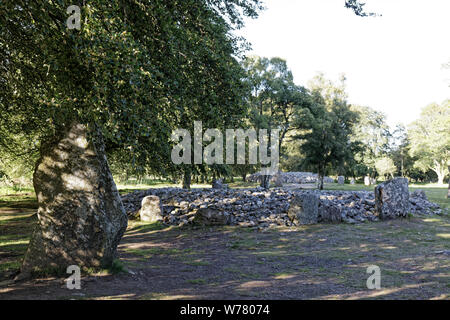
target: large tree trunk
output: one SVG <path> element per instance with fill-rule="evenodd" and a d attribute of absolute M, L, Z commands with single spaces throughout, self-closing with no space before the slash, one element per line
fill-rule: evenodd
<path fill-rule="evenodd" d="M 444 185 L 444 181 L 446 174 L 446 167 L 440 163 L 436 161 L 435 162 L 435 166 L 431 169 L 437 174 L 438 178 L 438 184 L 440 185 Z"/>
<path fill-rule="evenodd" d="M 35 228 L 21 268 L 21 273 L 18 278 L 25 278 L 31 275 L 33 271 L 50 272 L 65 272 L 66 268 L 71 265 L 94 268 L 111 266 L 117 254 L 117 247 L 127 227 L 127 217 L 107 162 L 101 133 L 98 129 L 89 136 L 87 126 L 75 122 L 64 132 L 54 138 L 52 142 L 41 146 L 41 156 L 37 163 L 33 178 L 34 187 L 39 205 L 38 212 L 38 223 Z"/>
<path fill-rule="evenodd" d="M 444 185 L 444 174 L 442 173 L 438 173 L 438 184 L 440 185 Z"/>

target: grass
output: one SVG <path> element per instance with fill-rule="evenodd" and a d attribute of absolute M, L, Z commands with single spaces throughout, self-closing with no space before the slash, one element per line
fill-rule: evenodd
<path fill-rule="evenodd" d="M 207 283 L 207 280 L 202 278 L 198 278 L 200 279 L 192 279 L 186 280 L 187 283 L 197 285 L 203 285 Z"/>

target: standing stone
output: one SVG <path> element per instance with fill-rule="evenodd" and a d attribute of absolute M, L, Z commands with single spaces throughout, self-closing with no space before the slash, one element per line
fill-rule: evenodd
<path fill-rule="evenodd" d="M 339 176 L 338 179 L 338 184 L 340 185 L 344 185 L 345 183 L 345 177 L 343 176 Z"/>
<path fill-rule="evenodd" d="M 351 185 L 355 185 L 356 183 L 355 179 L 353 177 L 350 182 Z"/>
<path fill-rule="evenodd" d="M 141 221 L 150 222 L 152 223 L 163 219 L 162 214 L 162 205 L 159 197 L 157 196 L 151 195 L 143 198 L 141 205 L 141 208 L 139 212 L 140 218 Z"/>
<path fill-rule="evenodd" d="M 214 179 L 212 183 L 212 188 L 215 189 L 222 189 L 226 188 L 226 185 L 223 184 L 223 179 Z"/>
<path fill-rule="evenodd" d="M 321 222 L 330 223 L 338 223 L 342 221 L 341 208 L 332 203 L 324 202 L 322 202 L 320 206 L 318 211 L 319 213 L 319 219 Z"/>
<path fill-rule="evenodd" d="M 406 217 L 409 212 L 410 208 L 408 182 L 407 178 L 396 178 L 396 179 L 385 182 L 375 188 L 375 209 L 379 216 L 383 220 L 392 219 L 400 217 Z"/>
<path fill-rule="evenodd" d="M 367 176 L 365 177 L 364 178 L 364 182 L 365 186 L 370 186 L 371 184 L 371 178 Z"/>
<path fill-rule="evenodd" d="M 259 177 L 260 183 L 260 187 L 265 188 L 263 189 L 268 189 L 270 188 L 270 184 L 271 176 L 269 175 L 260 175 Z"/>
<path fill-rule="evenodd" d="M 288 212 L 288 216 L 294 223 L 304 225 L 310 224 L 314 224 L 318 223 L 318 212 L 319 198 L 316 194 L 310 193 L 312 194 L 302 194 L 294 195 L 290 203 L 290 206 Z"/>
<path fill-rule="evenodd" d="M 196 224 L 198 224 L 206 226 L 223 225 L 227 225 L 229 222 L 229 215 L 226 215 L 223 211 L 216 209 L 206 207 L 208 208 L 202 208 L 198 209 L 195 215 L 193 222 Z"/>
<path fill-rule="evenodd" d="M 32 237 L 21 268 L 21 273 L 17 279 L 28 278 L 33 271 L 65 271 L 68 266 L 75 265 L 82 267 L 110 267 L 117 254 L 116 249 L 127 227 L 127 216 L 109 168 L 106 157 L 103 140 L 100 131 L 93 132 L 92 139 L 88 137 L 88 130 L 86 126 L 75 122 L 50 143 L 41 146 L 41 155 L 36 167 L 33 178 L 34 187 L 39 205 L 37 214 L 38 222 L 33 232 Z"/>
<path fill-rule="evenodd" d="M 282 175 L 280 172 L 278 173 L 274 176 L 273 177 L 273 186 L 277 188 L 282 188 L 283 186 L 283 182 Z"/>

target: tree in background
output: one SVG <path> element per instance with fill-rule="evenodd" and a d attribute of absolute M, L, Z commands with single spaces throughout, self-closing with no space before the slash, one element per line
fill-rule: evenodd
<path fill-rule="evenodd" d="M 373 178 L 375 178 L 377 173 L 375 164 L 377 159 L 387 155 L 388 151 L 390 134 L 388 126 L 386 122 L 386 116 L 382 113 L 371 108 L 362 106 L 352 105 L 351 110 L 357 113 L 359 118 L 353 129 L 351 140 L 359 145 L 359 149 L 355 156 L 356 161 L 360 164 L 354 167 L 358 170 L 354 173 L 358 176 L 368 175 Z"/>
<path fill-rule="evenodd" d="M 379 175 L 385 177 L 389 175 L 392 178 L 394 178 L 394 173 L 395 173 L 397 169 L 392 159 L 388 157 L 383 157 L 381 158 L 376 160 L 375 162 L 375 166 L 377 171 Z"/>
<path fill-rule="evenodd" d="M 424 171 L 431 169 L 435 172 L 438 178 L 438 184 L 444 184 L 445 176 L 449 173 L 450 157 L 450 100 L 446 100 L 441 104 L 432 104 L 424 108 L 419 119 L 411 124 L 408 131 L 411 144 L 410 155 L 417 157 L 415 164 L 416 167 Z"/>
<path fill-rule="evenodd" d="M 269 59 L 255 56 L 245 58 L 242 64 L 247 73 L 246 82 L 251 89 L 251 95 L 248 101 L 249 110 L 249 122 L 251 126 L 257 130 L 262 129 L 267 129 L 269 133 L 273 129 L 280 129 L 280 134 L 279 147 L 280 153 L 280 157 L 284 157 L 284 143 L 288 133 L 294 129 L 291 124 L 296 110 L 303 107 L 307 98 L 307 93 L 305 88 L 298 86 L 294 83 L 292 73 L 289 69 L 285 60 L 278 58 L 273 58 Z M 261 183 L 267 186 L 268 177 L 261 177 L 264 181 Z"/>
<path fill-rule="evenodd" d="M 312 168 L 318 175 L 318 189 L 323 190 L 323 181 L 326 174 L 332 170 L 339 173 L 344 171 L 345 164 L 353 158 L 354 143 L 350 140 L 353 127 L 357 119 L 357 114 L 351 110 L 347 104 L 345 90 L 345 78 L 342 76 L 340 84 L 336 85 L 331 81 L 324 78 L 323 74 L 319 74 L 310 83 L 311 94 L 309 102 L 304 108 L 298 109 L 294 123 L 301 132 L 293 137 L 301 141 L 300 151 L 303 156 L 302 165 L 305 168 Z"/>

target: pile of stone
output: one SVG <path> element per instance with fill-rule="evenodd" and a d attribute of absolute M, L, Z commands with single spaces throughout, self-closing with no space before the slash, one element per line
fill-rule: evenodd
<path fill-rule="evenodd" d="M 290 184 L 300 184 L 317 183 L 318 179 L 318 175 L 310 172 L 281 172 L 276 175 L 272 176 L 271 183 L 275 183 L 275 182 L 279 183 Z M 259 182 L 260 177 L 260 173 L 256 173 L 248 176 L 248 181 L 253 182 Z M 324 183 L 334 183 L 334 179 L 328 177 L 324 177 Z"/>
<path fill-rule="evenodd" d="M 422 190 L 418 190 L 411 193 L 409 201 L 410 201 L 410 211 L 413 215 L 424 214 L 428 215 L 437 214 L 442 214 L 443 210 L 438 205 L 434 203 L 429 201 L 424 191 Z"/>
<path fill-rule="evenodd" d="M 441 214 L 442 210 L 435 204 L 427 200 L 424 191 L 408 192 L 397 198 L 390 193 L 393 189 L 398 193 L 398 184 L 381 185 L 376 198 L 374 192 L 364 191 L 333 191 L 289 190 L 281 188 L 266 190 L 261 188 L 249 189 L 200 189 L 188 190 L 173 188 L 152 189 L 143 191 L 139 191 L 123 196 L 123 204 L 130 218 L 136 218 L 140 216 L 142 220 L 151 221 L 162 220 L 165 224 L 182 226 L 188 224 L 215 225 L 236 225 L 265 228 L 273 226 L 289 226 L 301 224 L 322 223 L 360 223 L 368 221 L 376 221 L 404 216 L 409 213 L 416 214 Z"/>

